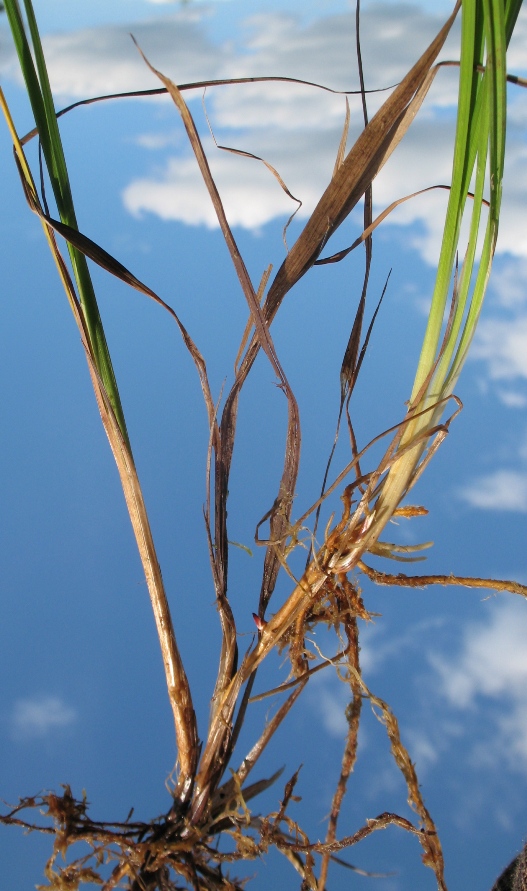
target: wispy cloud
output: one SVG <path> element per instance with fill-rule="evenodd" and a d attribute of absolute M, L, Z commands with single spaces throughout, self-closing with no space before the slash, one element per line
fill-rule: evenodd
<path fill-rule="evenodd" d="M 527 512 L 527 472 L 499 469 L 490 474 L 479 477 L 460 489 L 459 496 L 473 507 L 490 510 L 521 512 Z"/>
<path fill-rule="evenodd" d="M 306 23 L 300 14 L 269 12 L 246 18 L 227 41 L 213 41 L 208 19 L 218 13 L 218 5 L 189 5 L 154 20 L 134 24 L 133 28 L 115 26 L 47 36 L 45 46 L 54 91 L 65 99 L 159 85 L 140 58 L 129 37 L 130 29 L 155 66 L 177 82 L 205 79 L 278 74 L 311 80 L 339 89 L 358 88 L 356 67 L 353 61 L 354 26 L 352 13 L 322 15 Z M 278 170 L 292 192 L 304 202 L 297 218 L 306 218 L 330 180 L 344 119 L 344 98 L 307 87 L 261 83 L 208 91 L 209 113 L 219 140 L 265 157 Z M 441 69 L 415 123 L 376 181 L 374 190 L 375 212 L 380 212 L 388 203 L 422 187 L 449 182 L 457 81 L 455 69 Z M 389 2 L 367 5 L 361 15 L 361 46 L 368 89 L 396 84 L 443 24 L 444 16 L 406 3 Z M 134 175 L 122 195 L 126 207 L 133 215 L 146 212 L 190 225 L 217 226 L 188 148 L 170 149 L 159 133 L 139 135 L 142 144 L 171 154 Z M 286 200 L 270 173 L 254 161 L 220 154 L 209 139 L 204 141 L 232 224 L 251 230 L 291 213 L 295 206 Z M 527 231 L 523 223 L 523 210 L 527 202 L 527 158 L 522 126 L 524 96 L 512 94 L 504 206 L 497 250 L 519 258 L 527 258 Z M 415 226 L 412 245 L 427 263 L 437 262 L 446 194 L 433 191 L 401 206 L 390 216 L 387 225 Z M 501 373 L 525 373 L 525 362 L 514 340 L 510 360 L 498 354 L 488 334 L 479 349 L 495 352 L 483 358 Z M 513 57 L 520 65 L 527 52 L 527 25 L 522 21 L 514 36 Z M 350 141 L 356 137 L 363 123 L 359 99 L 352 96 Z M 446 59 L 457 55 L 458 22 L 443 54 Z M 368 96 L 370 114 L 374 112 L 387 93 Z M 17 68 L 7 59 L 0 70 L 13 76 Z M 176 111 L 168 126 L 173 130 Z M 520 335 L 508 332 L 509 340 Z"/>
<path fill-rule="evenodd" d="M 344 98 L 304 86 L 262 83 L 213 91 L 208 99 L 209 111 L 218 140 L 262 156 L 277 168 L 288 188 L 304 202 L 296 219 L 306 218 L 330 180 L 344 121 Z M 352 17 L 348 15 L 325 16 L 303 28 L 299 18 L 281 13 L 255 16 L 248 22 L 243 49 L 231 55 L 221 74 L 226 77 L 269 75 L 276 72 L 283 76 L 303 78 L 341 89 L 357 88 L 355 73 L 350 63 L 350 49 L 353 45 Z M 183 156 L 168 158 L 157 172 L 133 180 L 123 194 L 124 205 L 133 213 L 147 212 L 186 223 L 218 226 L 192 157 L 183 151 Z M 204 142 L 231 224 L 254 230 L 278 217 L 286 217 L 296 208 L 283 194 L 269 172 L 255 161 L 221 154 L 209 139 Z M 396 38 L 407 28 L 418 35 L 423 48 L 440 26 L 440 18 L 407 6 L 388 5 L 363 11 L 363 52 L 365 68 L 372 73 L 369 87 L 383 87 L 399 80 L 419 50 Z M 450 173 L 449 146 L 453 132 L 453 122 L 431 120 L 430 112 L 425 123 L 418 122 L 376 183 L 375 197 L 377 210 L 408 192 L 430 185 L 430 169 L 434 170 L 435 182 L 447 181 Z M 390 220 L 399 226 L 421 221 L 425 228 L 414 246 L 431 260 L 435 259 L 440 241 L 440 225 L 437 207 L 445 203 L 445 194 L 440 192 L 404 205 Z M 441 88 L 433 89 L 429 98 L 430 109 L 454 105 L 456 97 L 455 81 L 450 71 L 441 74 Z M 358 137 L 362 118 L 358 97 L 351 98 L 351 139 Z M 387 94 L 370 95 L 370 113 L 376 109 Z"/>
<path fill-rule="evenodd" d="M 209 111 L 219 139 L 267 158 L 277 169 L 293 193 L 304 202 L 297 219 L 306 218 L 329 181 L 342 128 L 344 112 L 343 98 L 300 86 L 273 85 L 268 83 L 217 90 L 209 96 Z M 273 73 L 312 80 L 343 90 L 356 86 L 350 62 L 351 16 L 341 15 L 325 16 L 303 28 L 298 16 L 270 14 L 254 17 L 246 24 L 244 49 L 232 54 L 221 70 L 224 77 L 267 75 Z M 448 182 L 451 175 L 451 149 L 454 121 L 444 110 L 454 108 L 457 98 L 456 74 L 452 69 L 441 72 L 433 85 L 422 112 L 374 184 L 375 213 L 400 197 L 431 185 Z M 400 4 L 377 4 L 362 12 L 362 38 L 363 58 L 370 88 L 396 83 L 440 26 L 440 17 Z M 253 229 L 291 212 L 267 171 L 263 175 L 257 163 L 238 158 L 221 159 L 211 141 L 206 148 L 219 174 L 219 184 L 233 224 Z M 195 173 L 190 177 L 184 150 L 182 156 L 166 160 L 164 170 L 135 179 L 124 193 L 125 204 L 131 212 L 145 211 L 188 223 L 188 198 L 192 189 L 196 201 L 195 222 L 209 226 L 217 224 L 206 204 Z M 527 256 L 527 236 L 519 222 L 527 197 L 527 168 L 522 130 L 519 125 L 509 131 L 507 182 L 514 182 L 514 190 L 506 190 L 498 250 L 519 258 Z M 437 263 L 446 198 L 445 192 L 430 192 L 399 207 L 389 218 L 389 225 L 407 226 L 417 223 L 419 234 L 412 236 L 412 245 L 428 264 Z M 351 98 L 351 140 L 357 137 L 362 120 L 358 100 Z M 368 96 L 370 113 L 376 110 L 386 93 Z M 419 34 L 419 48 L 400 38 L 403 33 Z M 455 55 L 455 36 L 445 55 Z"/>
<path fill-rule="evenodd" d="M 489 473 L 483 474 L 474 478 L 458 489 L 457 495 L 470 506 L 480 509 L 498 511 L 527 512 L 527 431 L 518 438 L 512 448 L 508 448 L 505 453 L 508 457 L 509 467 L 497 467 Z"/>
<path fill-rule="evenodd" d="M 502 266 L 500 260 L 495 264 L 490 285 L 490 289 L 499 305 L 505 308 L 520 311 L 527 307 L 527 289 L 525 285 L 527 278 L 527 258 L 509 258 L 507 264 Z M 524 113 L 524 120 L 527 119 L 527 102 Z"/>
<path fill-rule="evenodd" d="M 482 609 L 483 617 L 468 624 L 454 646 L 439 624 L 419 622 L 409 625 L 404 640 L 416 648 L 416 669 L 407 690 L 398 703 L 388 698 L 398 717 L 403 741 L 416 764 L 421 780 L 427 772 L 449 772 L 454 788 L 460 771 L 470 764 L 475 779 L 482 768 L 488 772 L 490 790 L 504 764 L 512 771 L 527 775 L 527 606 L 523 600 L 511 596 L 485 604 Z M 349 690 L 331 672 L 314 677 L 307 694 L 310 707 L 329 736 L 342 739 L 346 731 L 345 707 L 349 699 Z M 368 635 L 361 653 L 366 681 L 378 650 L 381 677 L 386 677 L 401 660 L 399 649 L 382 645 L 386 632 Z M 489 791 L 481 790 L 481 807 L 488 805 Z M 469 777 L 463 776 L 463 795 L 469 787 Z M 374 691 L 379 682 L 378 677 L 368 684 Z M 369 744 L 375 748 L 373 737 Z"/>
<path fill-rule="evenodd" d="M 350 694 L 349 687 L 337 678 L 332 670 L 328 669 L 326 674 L 320 673 L 312 678 L 308 697 L 311 707 L 316 713 L 319 721 L 329 735 L 341 740 L 345 738 L 348 726 L 345 714 L 346 708 L 350 700 Z"/>
<path fill-rule="evenodd" d="M 505 405 L 510 408 L 525 408 L 527 405 L 527 397 L 525 394 L 513 389 L 505 389 L 499 388 L 496 392 L 499 400 Z"/>
<path fill-rule="evenodd" d="M 511 599 L 494 604 L 486 621 L 471 624 L 466 630 L 459 653 L 449 657 L 434 655 L 430 660 L 439 678 L 442 694 L 454 709 L 474 711 L 481 707 L 485 709 L 486 719 L 485 730 L 473 745 L 474 754 L 480 762 L 487 762 L 496 768 L 504 758 L 514 768 L 527 774 L 527 651 L 525 647 L 527 636 L 527 605 L 523 601 Z M 496 706 L 489 712 L 489 704 Z"/>
<path fill-rule="evenodd" d="M 177 82 L 205 79 L 278 74 L 315 81 L 339 89 L 358 89 L 356 67 L 353 61 L 354 23 L 352 14 L 322 15 L 306 24 L 300 15 L 270 12 L 243 21 L 227 44 L 212 41 L 205 21 L 213 10 L 199 6 L 180 9 L 168 17 L 136 24 L 130 29 L 154 65 Z M 300 217 L 307 215 L 330 180 L 344 121 L 344 97 L 301 86 L 266 84 L 210 90 L 208 101 L 211 118 L 220 140 L 259 154 L 275 165 L 293 193 L 303 201 Z M 140 58 L 129 37 L 129 27 L 110 27 L 51 35 L 44 40 L 53 91 L 65 100 L 159 85 Z M 405 4 L 374 4 L 362 14 L 362 48 L 369 89 L 384 87 L 397 82 L 437 32 L 444 18 Z M 435 183 L 449 178 L 448 152 L 443 155 L 440 148 L 453 135 L 446 119 L 433 122 L 433 109 L 453 107 L 456 100 L 455 72 L 441 71 L 426 104 L 431 130 L 418 125 L 402 143 L 400 165 L 413 176 L 401 181 L 399 165 L 388 169 L 379 179 L 376 200 L 379 211 L 391 200 L 430 182 L 431 169 Z M 134 177 L 123 197 L 130 212 L 145 211 L 196 225 L 216 225 L 202 190 L 187 148 L 157 164 L 156 169 Z M 208 142 L 232 224 L 252 229 L 292 212 L 294 205 L 286 201 L 270 174 L 253 161 L 223 156 Z M 428 232 L 426 220 L 435 220 L 437 196 L 431 195 L 399 210 L 392 222 L 405 225 L 418 219 Z M 350 139 L 357 136 L 363 123 L 359 100 L 353 98 Z M 386 93 L 368 96 L 371 114 L 385 97 Z M 19 69 L 7 61 L 0 69 L 13 77 Z M 417 246 L 428 254 L 432 252 L 424 234 Z M 143 144 L 161 141 L 142 134 Z M 430 238 L 437 247 L 439 235 L 430 229 Z M 407 33 L 414 35 L 411 46 L 401 36 Z M 192 197 L 196 210 L 188 209 Z M 445 54 L 454 52 L 451 44 Z"/>
<path fill-rule="evenodd" d="M 507 697 L 527 703 L 527 650 L 524 643 L 527 638 L 527 605 L 520 599 L 512 599 L 493 604 L 488 620 L 469 625 L 465 632 L 459 653 L 452 658 L 434 657 L 432 661 L 440 676 L 443 692 L 450 703 L 458 708 L 474 708 L 480 696 L 492 697 L 497 700 Z"/>
<path fill-rule="evenodd" d="M 210 198 L 202 180 L 194 158 L 172 159 L 168 161 L 161 176 L 147 177 L 134 180 L 123 192 L 123 200 L 126 208 L 136 216 L 148 211 L 165 220 L 176 220 L 189 225 L 204 225 L 209 228 L 217 228 L 218 222 Z M 265 168 L 250 161 L 216 152 L 210 159 L 210 167 L 223 199 L 224 206 L 231 225 L 256 230 L 279 214 L 287 217 L 296 207 Z M 215 152 L 211 141 L 207 141 L 206 146 Z"/>
<path fill-rule="evenodd" d="M 190 81 L 218 76 L 220 67 L 228 58 L 227 48 L 222 48 L 209 40 L 201 23 L 207 13 L 205 9 L 185 8 L 161 19 L 134 23 L 130 25 L 92 28 L 46 36 L 43 41 L 52 89 L 63 101 L 108 93 L 146 89 L 160 86 L 159 82 L 146 66 L 130 36 L 131 32 L 146 55 L 152 57 L 152 62 L 177 82 Z M 19 66 L 12 54 L 3 58 L 0 68 L 1 72 L 21 82 Z"/>
<path fill-rule="evenodd" d="M 11 734 L 13 739 L 26 741 L 49 737 L 58 731 L 67 728 L 77 721 L 77 713 L 75 709 L 67 705 L 60 697 L 52 696 L 42 696 L 25 699 L 19 699 L 14 704 L 10 720 Z"/>
<path fill-rule="evenodd" d="M 521 409 L 527 406 L 527 316 L 521 305 L 527 300 L 527 290 L 525 286 L 527 265 L 509 258 L 496 275 L 497 282 L 491 276 L 491 282 L 498 286 L 500 296 L 499 300 L 505 308 L 506 316 L 493 314 L 488 315 L 479 322 L 469 356 L 470 362 L 477 362 L 484 367 L 485 380 L 490 381 L 495 394 L 500 401 L 509 408 Z"/>
<path fill-rule="evenodd" d="M 385 626 L 372 623 L 367 625 L 362 631 L 360 661 L 362 670 L 367 677 L 377 674 L 381 674 L 386 670 L 386 666 L 391 660 L 400 658 L 404 655 L 417 652 L 421 647 L 423 637 L 437 632 L 446 625 L 445 617 L 436 616 L 412 623 L 394 637 Z"/>
<path fill-rule="evenodd" d="M 478 327 L 471 354 L 472 359 L 482 360 L 486 363 L 490 377 L 495 380 L 511 380 L 519 378 L 527 378 L 527 315 L 518 315 L 517 317 L 505 320 L 500 318 L 488 318 L 481 321 Z"/>

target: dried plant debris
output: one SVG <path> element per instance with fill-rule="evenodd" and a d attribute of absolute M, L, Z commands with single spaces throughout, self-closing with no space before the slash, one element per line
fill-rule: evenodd
<path fill-rule="evenodd" d="M 280 808 L 264 817 L 251 815 L 242 791 L 236 781 L 231 789 L 233 796 L 226 796 L 223 809 L 217 813 L 213 822 L 197 827 L 172 809 L 169 814 L 147 823 L 127 819 L 121 822 L 91 821 L 86 799 L 76 800 L 67 785 L 62 795 L 50 794 L 21 800 L 0 822 L 54 835 L 55 840 L 53 853 L 45 868 L 46 885 L 37 886 L 40 891 L 76 891 L 86 884 L 96 884 L 106 891 L 125 887 L 132 891 L 175 891 L 186 888 L 196 891 L 242 891 L 247 881 L 230 876 L 230 864 L 259 858 L 274 847 L 286 857 L 301 876 L 306 888 L 315 889 L 322 887 L 316 877 L 316 854 L 363 875 L 374 875 L 336 856 L 341 851 L 358 843 L 373 832 L 395 825 L 418 836 L 426 852 L 432 850 L 437 857 L 435 829 L 419 829 L 406 819 L 391 813 L 384 813 L 370 820 L 353 835 L 340 839 L 333 837 L 325 842 L 311 842 L 298 823 L 287 812 L 290 804 L 300 800 L 294 793 L 299 775 L 298 770 L 285 785 Z M 80 842 L 89 853 L 69 862 L 70 847 Z M 39 817 L 32 821 L 25 812 L 39 810 Z M 218 837 L 221 832 L 225 842 L 219 846 Z"/>

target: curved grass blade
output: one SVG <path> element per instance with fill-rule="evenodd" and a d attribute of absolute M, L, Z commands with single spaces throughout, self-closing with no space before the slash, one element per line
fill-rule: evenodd
<path fill-rule="evenodd" d="M 78 228 L 69 178 L 38 28 L 31 0 L 24 0 L 24 4 L 36 63 L 36 67 L 18 2 L 14 0 L 6 0 L 5 7 L 15 44 L 32 109 L 61 222 L 74 229 Z M 88 336 L 98 371 L 103 381 L 124 437 L 130 448 L 130 443 L 116 380 L 92 283 L 85 257 L 70 243 L 68 249 L 80 297 L 81 311 L 85 319 Z"/>
<path fill-rule="evenodd" d="M 124 494 L 146 579 L 158 632 L 170 702 L 174 716 L 180 773 L 175 794 L 183 802 L 191 795 L 199 753 L 196 720 L 189 686 L 177 645 L 168 604 L 142 493 L 125 427 L 117 414 L 115 399 L 108 391 L 103 373 L 109 366 L 100 363 L 100 342 L 92 339 L 86 311 L 78 298 L 68 270 L 56 243 L 54 229 L 66 237 L 87 270 L 84 251 L 102 266 L 155 299 L 170 310 L 159 298 L 101 248 L 79 233 L 77 228 L 52 219 L 43 210 L 7 105 L 0 89 L 0 100 L 13 140 L 16 160 L 25 194 L 31 209 L 39 216 L 77 324 L 80 332 L 99 410 L 118 469 Z M 18 6 L 9 1 L 19 14 Z M 74 263 L 74 272 L 80 268 Z"/>

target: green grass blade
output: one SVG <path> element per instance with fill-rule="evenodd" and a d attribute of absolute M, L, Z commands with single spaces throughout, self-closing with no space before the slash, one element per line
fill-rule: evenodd
<path fill-rule="evenodd" d="M 486 75 L 489 89 L 488 118 L 490 185 L 490 204 L 487 227 L 482 253 L 470 308 L 454 362 L 449 377 L 449 387 L 454 386 L 468 351 L 480 313 L 489 276 L 497 238 L 502 192 L 502 185 L 505 155 L 506 110 L 506 64 L 505 59 L 507 39 L 507 17 L 499 0 L 485 0 L 487 8 L 487 40 L 488 46 Z"/>
<path fill-rule="evenodd" d="M 378 493 L 362 545 L 365 549 L 376 540 L 387 522 L 416 479 L 421 462 L 426 460 L 431 441 L 443 414 L 447 398 L 451 395 L 467 355 L 478 321 L 489 277 L 498 233 L 505 151 L 506 101 L 506 50 L 521 4 L 516 0 L 464 0 L 462 8 L 462 32 L 458 107 L 451 187 L 431 308 L 413 389 L 411 407 L 414 417 L 408 419 L 402 435 L 395 440 L 388 472 Z M 446 306 L 455 268 L 462 222 L 473 176 L 475 180 L 468 244 L 456 290 L 453 316 L 446 333 L 442 335 Z M 476 263 L 478 240 L 483 221 L 484 191 L 488 192 L 488 208 L 480 261 Z"/>
<path fill-rule="evenodd" d="M 27 35 L 18 0 L 6 0 L 5 7 L 39 135 L 60 219 L 64 223 L 74 229 L 78 229 L 70 183 L 38 28 L 31 0 L 24 0 L 25 7 L 33 49 L 33 54 Z M 69 243 L 68 249 L 78 290 L 82 310 L 95 363 L 104 385 L 126 442 L 130 445 L 122 406 L 86 257 Z"/>
<path fill-rule="evenodd" d="M 468 148 L 473 140 L 474 110 L 477 106 L 478 87 L 481 77 L 474 69 L 482 60 L 483 30 L 477 14 L 477 4 L 469 0 L 462 6 L 462 22 L 460 80 L 457 121 L 453 161 L 453 172 L 437 274 L 430 313 L 412 393 L 412 401 L 416 397 L 435 362 L 437 353 L 455 258 L 465 203 L 471 176 L 471 157 Z"/>

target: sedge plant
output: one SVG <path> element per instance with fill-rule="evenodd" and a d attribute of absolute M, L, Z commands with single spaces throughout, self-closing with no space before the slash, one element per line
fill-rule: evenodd
<path fill-rule="evenodd" d="M 31 0 L 5 0 L 5 8 L 35 121 L 35 130 L 21 139 L 2 93 L 0 100 L 13 143 L 15 163 L 28 207 L 39 217 L 81 337 L 99 412 L 116 464 L 144 572 L 157 629 L 175 730 L 177 767 L 170 806 L 162 820 L 92 822 L 84 799 L 76 800 L 66 785 L 64 793 L 24 799 L 0 820 L 34 829 L 42 826 L 24 812 L 39 807 L 55 828 L 55 847 L 46 867 L 47 888 L 78 888 L 85 884 L 165 891 L 183 886 L 203 891 L 241 888 L 243 884 L 225 874 L 225 863 L 256 858 L 272 847 L 283 853 L 301 876 L 302 888 L 325 891 L 330 865 L 339 852 L 392 823 L 416 836 L 441 891 L 446 889 L 442 851 L 435 824 L 424 802 L 415 770 L 390 707 L 366 687 L 359 666 L 359 627 L 369 616 L 354 577 L 361 571 L 378 584 L 414 585 L 455 583 L 527 594 L 527 589 L 513 582 L 445 576 L 389 575 L 370 568 L 367 555 L 395 556 L 406 548 L 381 541 L 387 523 L 398 515 L 415 516 L 423 509 L 402 503 L 445 437 L 461 405 L 454 391 L 478 323 L 498 234 L 505 152 L 507 51 L 522 0 L 465 0 L 458 4 L 428 48 L 369 121 L 360 65 L 365 128 L 348 151 L 346 125 L 332 178 L 279 270 L 254 284 L 239 250 L 184 93 L 204 84 L 176 85 L 143 56 L 159 83 L 158 92 L 167 92 L 180 116 L 219 223 L 249 313 L 247 327 L 236 358 L 234 381 L 221 406 L 209 383 L 206 361 L 176 311 L 109 253 L 80 232 L 39 31 Z M 119 394 L 87 258 L 159 304 L 176 323 L 197 370 L 207 412 L 209 431 L 205 525 L 222 640 L 208 728 L 198 728 L 192 693 L 180 652 Z M 358 449 L 348 406 L 372 329 L 363 330 L 373 231 L 391 209 L 372 220 L 371 185 L 413 122 L 438 71 L 437 58 L 458 15 L 462 23 L 457 124 L 442 246 L 427 327 L 406 415 L 375 439 L 389 441 L 379 464 L 366 470 L 370 444 Z M 295 520 L 293 510 L 300 459 L 300 420 L 297 402 L 273 342 L 272 323 L 288 293 L 313 266 L 340 260 L 346 254 L 322 256 L 330 238 L 364 198 L 364 230 L 352 247 L 366 245 L 366 273 L 360 303 L 342 365 L 340 415 L 346 414 L 353 448 L 350 460 L 326 486 L 310 511 Z M 253 605 L 258 637 L 238 661 L 238 630 L 228 591 L 228 495 L 240 394 L 260 352 L 265 355 L 287 400 L 288 421 L 281 479 L 270 508 L 257 529 L 258 543 L 265 547 L 261 589 Z M 251 810 L 251 801 L 279 778 L 248 782 L 250 771 L 316 672 L 334 667 L 349 685 L 348 729 L 342 765 L 324 841 L 312 841 L 288 812 L 299 773 L 286 782 L 279 810 L 262 818 Z M 406 783 L 416 822 L 391 812 L 368 820 L 352 835 L 337 837 L 339 814 L 356 757 L 362 701 L 368 699 L 385 725 L 393 757 Z M 270 693 L 287 695 L 240 764 L 232 761 L 242 726 L 248 721 L 256 671 L 275 650 L 287 653 L 291 679 Z M 289 562 L 310 517 L 317 517 L 322 502 L 335 491 L 342 496 L 343 516 L 329 523 L 319 542 L 316 519 L 304 574 L 295 576 Z M 57 211 L 50 210 L 25 158 L 24 144 L 37 135 Z M 320 623 L 336 629 L 337 653 L 314 664 L 306 634 Z M 290 593 L 273 613 L 269 606 L 281 571 L 291 581 Z M 90 855 L 76 858 L 67 851 L 79 840 L 89 845 Z M 468 244 L 460 245 L 461 222 L 469 215 Z"/>

